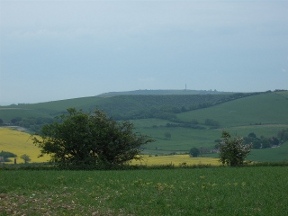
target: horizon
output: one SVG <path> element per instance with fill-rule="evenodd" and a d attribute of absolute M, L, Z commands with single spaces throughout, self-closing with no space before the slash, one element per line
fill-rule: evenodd
<path fill-rule="evenodd" d="M 10 1 L 0 0 L 0 104 L 36 103 L 99 95 L 108 92 L 134 91 L 132 89 L 183 89 L 185 84 L 190 89 L 214 89 L 225 92 L 263 92 L 276 89 L 288 89 L 288 1 L 234 1 L 230 2 L 217 0 L 201 1 L 190 0 L 186 1 L 127 1 L 123 0 L 111 1 L 82 1 L 78 0 L 58 1 Z"/>
<path fill-rule="evenodd" d="M 30 103 L 26 102 L 18 103 L 14 103 L 0 104 L 0 107 L 11 106 L 16 106 L 25 104 L 37 104 L 53 102 L 69 100 L 77 99 L 82 98 L 95 97 L 99 97 L 106 94 L 120 93 L 124 94 L 126 93 L 130 93 L 140 91 L 183 91 L 188 91 L 205 92 L 209 92 L 228 93 L 263 93 L 271 91 L 271 92 L 280 91 L 288 91 L 288 89 L 278 89 L 262 91 L 248 92 L 243 92 L 225 91 L 219 91 L 215 89 L 213 90 L 211 89 L 207 90 L 203 90 L 185 89 L 136 89 L 138 90 L 124 91 L 120 91 L 106 92 L 95 95 L 82 96 L 78 97 L 70 98 L 65 98 L 57 100 L 47 101 L 41 101 Z"/>

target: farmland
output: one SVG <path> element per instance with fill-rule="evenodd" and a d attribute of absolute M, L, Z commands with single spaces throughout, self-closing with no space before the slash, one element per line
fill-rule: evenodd
<path fill-rule="evenodd" d="M 30 157 L 32 163 L 46 162 L 49 160 L 49 156 L 45 156 L 40 158 L 38 157 L 40 153 L 40 149 L 33 144 L 32 137 L 30 134 L 12 129 L 4 128 L 0 128 L 0 138 L 1 136 L 0 145 L 0 151 L 6 151 L 11 152 L 17 155 L 17 163 L 23 163 L 23 160 L 19 158 L 21 155 L 26 154 Z M 182 164 L 192 165 L 196 165 L 200 164 L 205 165 L 207 164 L 212 165 L 219 165 L 218 159 L 205 157 L 193 158 L 189 157 L 189 155 L 181 155 L 159 156 L 159 157 L 144 155 L 141 161 L 134 161 L 130 164 L 135 165 L 143 165 L 147 166 L 160 165 L 169 165 L 178 166 Z"/>
<path fill-rule="evenodd" d="M 204 148 L 213 148 L 216 139 L 220 138 L 223 129 L 227 130 L 233 135 L 245 136 L 252 132 L 259 136 L 276 136 L 279 131 L 288 127 L 287 111 L 288 103 L 288 91 L 246 95 L 232 100 L 231 93 L 212 97 L 211 95 L 202 97 L 185 95 L 178 98 L 168 95 L 164 97 L 160 96 L 123 95 L 119 97 L 114 95 L 104 95 L 97 97 L 82 98 L 38 104 L 16 105 L 5 107 L 0 107 L 0 117 L 6 122 L 13 118 L 13 122 L 33 124 L 37 122 L 38 126 L 57 115 L 63 113 L 66 108 L 71 107 L 82 108 L 90 111 L 95 108 L 104 107 L 115 116 L 117 115 L 115 107 L 119 107 L 119 112 L 127 113 L 137 132 L 148 135 L 156 141 L 143 147 L 142 160 L 129 162 L 135 168 L 123 170 L 89 171 L 55 170 L 49 166 L 47 170 L 36 170 L 40 168 L 31 164 L 30 170 L 16 170 L 20 167 L 29 168 L 21 165 L 4 165 L 0 167 L 0 215 L 126 215 L 231 215 L 288 215 L 288 202 L 285 197 L 288 192 L 287 166 L 247 166 L 240 168 L 234 168 L 219 166 L 218 155 L 209 153 L 196 158 L 189 157 L 187 153 L 191 147 Z M 49 157 L 38 158 L 40 151 L 32 142 L 31 134 L 21 131 L 4 128 L 0 128 L 0 151 L 4 150 L 17 154 L 17 163 L 22 162 L 19 157 L 24 154 L 30 155 L 31 163 L 48 161 Z M 276 148 L 258 149 L 253 149 L 247 160 L 258 161 L 278 162 L 288 160 L 288 141 Z M 144 97 L 148 105 L 143 112 L 141 103 Z M 210 125 L 205 123 L 209 119 L 218 124 Z M 164 111 L 170 115 L 158 115 L 160 110 Z M 139 115 L 141 112 L 152 116 L 147 117 Z M 164 107 L 170 103 L 175 107 Z M 149 111 L 149 106 L 153 106 L 152 112 Z M 190 99 L 195 102 L 188 104 Z M 12 170 L 6 170 L 9 166 Z M 155 102 L 155 98 L 160 99 Z"/>
<path fill-rule="evenodd" d="M 40 158 L 38 157 L 40 153 L 40 149 L 33 144 L 32 138 L 30 134 L 16 130 L 5 128 L 0 128 L 0 152 L 3 151 L 7 151 L 13 153 L 17 155 L 17 163 L 23 163 L 23 161 L 24 160 L 20 159 L 20 156 L 25 154 L 29 156 L 31 160 L 31 162 L 47 162 L 48 159 L 49 161 L 49 157 L 47 156 Z"/>
<path fill-rule="evenodd" d="M 43 124 L 51 122 L 55 116 L 61 115 L 67 108 L 72 107 L 85 110 L 89 112 L 97 108 L 103 110 L 117 119 L 122 120 L 128 120 L 135 125 L 135 131 L 149 136 L 156 141 L 143 146 L 143 153 L 149 155 L 185 154 L 193 147 L 209 149 L 213 149 L 215 145 L 215 140 L 220 138 L 222 130 L 228 130 L 232 135 L 245 136 L 252 132 L 259 137 L 276 137 L 279 131 L 283 130 L 288 128 L 288 91 L 282 91 L 259 93 L 240 94 L 211 92 L 169 91 L 136 91 L 125 93 L 113 93 L 96 96 L 35 104 L 22 104 L 0 107 L 0 118 L 5 122 L 9 122 L 13 121 L 17 126 L 27 127 L 28 131 L 33 133 L 33 130 L 39 130 Z M 253 150 L 248 159 L 259 161 L 287 161 L 287 141 L 276 149 L 267 149 Z M 215 125 L 210 125 L 206 123 L 207 119 L 215 123 Z M 212 157 L 217 157 L 217 155 L 209 154 L 205 154 L 205 156 Z M 169 138 L 165 137 L 165 134 L 169 134 Z"/>
<path fill-rule="evenodd" d="M 155 166 L 162 166 L 169 165 L 177 167 L 180 166 L 207 165 L 215 166 L 219 166 L 220 164 L 219 160 L 218 158 L 204 157 L 191 157 L 187 154 L 185 155 L 172 155 L 158 156 L 154 156 L 142 155 L 142 157 L 140 161 L 131 161 L 130 165 L 134 165 Z"/>
<path fill-rule="evenodd" d="M 288 202 L 286 198 L 288 191 L 287 167 L 254 167 L 236 168 L 220 167 L 216 168 L 188 169 L 184 168 L 173 169 L 105 171 L 8 171 L 1 170 L 0 175 L 0 209 L 1 215 L 129 215 L 257 215 L 288 215 Z"/>

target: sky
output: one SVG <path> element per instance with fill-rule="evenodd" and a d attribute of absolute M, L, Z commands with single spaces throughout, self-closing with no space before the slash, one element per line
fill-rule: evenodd
<path fill-rule="evenodd" d="M 212 0 L 199 0 L 173 1 L 133 0 L 101 1 L 69 0 L 63 1 L 49 0 L 28 1 L 0 0 L 0 105 L 23 103 L 34 103 L 97 95 L 105 92 L 126 91 L 145 89 L 183 89 L 202 90 L 210 90 L 240 92 L 255 92 L 288 88 L 288 1 L 266 0 L 243 1 L 231 0 L 222 1 Z"/>

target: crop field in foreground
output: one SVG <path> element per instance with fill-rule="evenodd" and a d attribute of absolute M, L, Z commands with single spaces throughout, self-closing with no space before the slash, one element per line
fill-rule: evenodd
<path fill-rule="evenodd" d="M 288 202 L 287 198 L 288 190 L 288 167 L 249 167 L 239 168 L 217 167 L 215 168 L 189 169 L 185 168 L 141 170 L 109 171 L 30 171 L 26 170 L 10 171 L 0 170 L 0 215 L 131 215 L 205 215 L 288 215 Z"/>

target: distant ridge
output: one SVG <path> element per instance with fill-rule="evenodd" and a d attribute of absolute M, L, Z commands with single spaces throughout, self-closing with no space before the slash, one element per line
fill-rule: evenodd
<path fill-rule="evenodd" d="M 215 94 L 228 94 L 239 93 L 237 92 L 220 92 L 216 90 L 194 90 L 185 89 L 181 90 L 138 90 L 130 91 L 116 92 L 112 92 L 104 93 L 97 96 L 102 97 L 109 97 L 123 95 L 196 95 Z"/>

